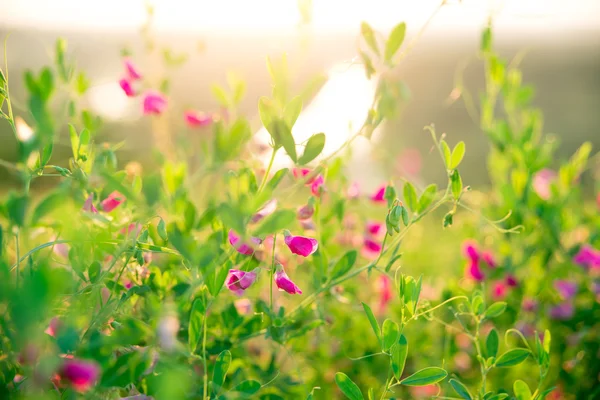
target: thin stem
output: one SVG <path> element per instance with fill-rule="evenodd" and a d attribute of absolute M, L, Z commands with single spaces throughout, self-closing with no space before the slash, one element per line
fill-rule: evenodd
<path fill-rule="evenodd" d="M 20 254 L 19 235 L 19 231 L 18 229 L 15 236 L 16 254 L 17 261 L 16 266 L 16 285 L 17 291 L 19 286 L 20 268 Z"/>
<path fill-rule="evenodd" d="M 463 299 L 468 300 L 468 296 L 455 296 L 441 303 L 434 307 L 417 314 L 413 315 L 414 316 L 409 319 L 415 319 L 419 317 L 429 313 L 443 306 L 448 303 L 458 299 Z"/>
<path fill-rule="evenodd" d="M 257 193 L 261 193 L 264 188 L 266 184 L 272 168 L 275 156 L 277 152 L 278 148 L 274 147 L 271 156 L 270 160 L 264 175 L 260 186 Z"/>
<path fill-rule="evenodd" d="M 274 234 L 273 238 L 272 255 L 272 260 L 270 274 L 270 304 L 271 314 L 275 313 L 274 312 L 273 303 L 274 305 L 273 298 L 273 282 L 274 278 L 275 262 L 275 250 L 276 244 L 277 234 Z"/>
<path fill-rule="evenodd" d="M 207 331 L 207 317 L 205 314 L 203 324 L 203 337 L 202 350 L 203 358 L 204 372 L 203 379 L 204 383 L 203 388 L 203 400 L 208 400 L 208 378 L 207 357 L 206 353 Z"/>

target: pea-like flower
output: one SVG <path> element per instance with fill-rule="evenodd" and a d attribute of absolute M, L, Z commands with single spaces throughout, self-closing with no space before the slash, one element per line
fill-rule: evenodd
<path fill-rule="evenodd" d="M 275 211 L 277 207 L 277 200 L 275 199 L 271 199 L 258 211 L 252 216 L 251 221 L 251 222 L 256 223 L 258 222 Z"/>
<path fill-rule="evenodd" d="M 318 242 L 316 239 L 300 236 L 293 236 L 288 230 L 284 231 L 285 242 L 287 246 L 288 246 L 292 253 L 305 257 L 313 254 L 318 248 Z"/>
<path fill-rule="evenodd" d="M 257 280 L 259 268 L 257 268 L 252 271 L 243 271 L 235 269 L 231 269 L 226 279 L 226 285 L 228 289 L 234 293 L 239 296 Z"/>
<path fill-rule="evenodd" d="M 131 59 L 127 58 L 125 58 L 123 62 L 123 63 L 128 79 L 133 80 L 138 80 L 142 79 L 142 75 L 141 74 Z"/>
<path fill-rule="evenodd" d="M 94 213 L 98 213 L 98 211 L 94 205 L 93 202 L 93 194 L 90 194 L 86 199 L 83 206 L 83 211 Z"/>
<path fill-rule="evenodd" d="M 600 251 L 595 249 L 589 245 L 584 245 L 573 258 L 573 262 L 585 268 L 600 268 Z"/>
<path fill-rule="evenodd" d="M 94 362 L 76 359 L 66 359 L 60 370 L 60 376 L 71 384 L 74 389 L 79 392 L 84 392 L 88 390 L 93 386 L 94 386 L 100 374 L 100 367 Z"/>
<path fill-rule="evenodd" d="M 310 219 L 313 215 L 315 210 L 314 211 L 314 207 L 310 204 L 306 204 L 298 209 L 297 214 L 297 218 L 302 221 Z"/>
<path fill-rule="evenodd" d="M 143 113 L 146 115 L 152 115 L 150 114 L 158 115 L 165 111 L 168 103 L 166 97 L 162 93 L 155 91 L 150 90 L 144 94 L 143 105 Z"/>
<path fill-rule="evenodd" d="M 320 196 L 324 189 L 324 178 L 323 176 L 319 174 L 316 178 L 313 179 L 311 185 L 310 183 L 311 193 L 316 197 L 320 197 Z"/>
<path fill-rule="evenodd" d="M 378 203 L 386 203 L 385 195 L 386 185 L 384 185 L 377 189 L 377 191 L 373 194 L 372 194 L 370 198 L 373 202 Z"/>
<path fill-rule="evenodd" d="M 133 97 L 137 94 L 135 90 L 131 81 L 125 78 L 123 78 L 119 80 L 119 85 L 127 97 Z"/>
<path fill-rule="evenodd" d="M 578 286 L 576 282 L 565 280 L 554 280 L 554 287 L 558 292 L 563 299 L 571 299 L 577 294 Z"/>
<path fill-rule="evenodd" d="M 213 120 L 212 116 L 204 113 L 191 110 L 187 110 L 184 114 L 184 118 L 187 125 L 191 128 L 199 128 L 206 127 L 212 124 Z"/>
<path fill-rule="evenodd" d="M 240 253 L 246 255 L 252 255 L 254 252 L 256 246 L 262 243 L 261 239 L 255 237 L 251 237 L 250 240 L 251 243 L 244 242 L 238 234 L 234 231 L 230 229 L 228 233 L 228 238 L 231 245 Z"/>
<path fill-rule="evenodd" d="M 289 277 L 284 270 L 282 265 L 278 263 L 276 267 L 276 270 L 274 274 L 274 280 L 276 285 L 280 291 L 284 291 L 290 294 L 302 294 L 301 290 Z"/>
<path fill-rule="evenodd" d="M 108 197 L 101 202 L 101 206 L 104 212 L 110 212 L 120 205 L 125 201 L 125 197 L 120 193 L 117 191 L 113 191 L 115 192 L 110 193 Z"/>

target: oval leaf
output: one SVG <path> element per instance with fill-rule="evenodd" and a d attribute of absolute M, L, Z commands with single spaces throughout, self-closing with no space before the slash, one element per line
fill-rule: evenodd
<path fill-rule="evenodd" d="M 316 158 L 322 151 L 325 145 L 326 138 L 324 133 L 318 133 L 311 136 L 308 141 L 305 148 L 303 155 L 298 159 L 298 163 L 302 165 L 308 163 Z"/>
<path fill-rule="evenodd" d="M 302 99 L 300 96 L 296 96 L 285 106 L 283 114 L 285 122 L 287 123 L 290 129 L 293 127 L 296 121 L 302 110 Z"/>
<path fill-rule="evenodd" d="M 375 54 L 379 55 L 380 54 L 375 36 L 374 32 L 370 25 L 366 22 L 362 22 L 361 25 L 361 33 L 364 39 L 367 44 Z"/>
<path fill-rule="evenodd" d="M 492 329 L 489 333 L 486 339 L 486 352 L 488 357 L 496 357 L 497 355 L 499 343 L 499 337 L 498 333 L 496 329 Z"/>
<path fill-rule="evenodd" d="M 348 398 L 352 400 L 365 400 L 360 390 L 356 384 L 345 374 L 341 372 L 337 372 L 335 376 L 335 380 L 337 385 L 344 395 Z"/>
<path fill-rule="evenodd" d="M 436 383 L 446 378 L 448 374 L 444 369 L 437 367 L 429 367 L 421 370 L 400 381 L 401 385 L 412 386 L 424 386 Z"/>
<path fill-rule="evenodd" d="M 349 272 L 353 266 L 356 261 L 357 257 L 357 250 L 351 250 L 344 255 L 335 265 L 332 270 L 331 275 L 332 280 L 342 276 Z"/>
<path fill-rule="evenodd" d="M 518 349 L 513 349 L 506 352 L 500 356 L 497 360 L 495 364 L 496 367 L 508 367 L 516 365 L 521 363 L 530 355 L 530 351 L 526 349 L 520 348 L 516 348 Z"/>
<path fill-rule="evenodd" d="M 461 140 L 454 148 L 452 152 L 450 164 L 449 168 L 451 169 L 455 169 L 461 162 L 464 156 L 465 152 L 465 143 Z"/>
<path fill-rule="evenodd" d="M 391 32 L 388 39 L 386 43 L 385 52 L 385 61 L 390 62 L 393 57 L 396 53 L 402 44 L 404 40 L 406 31 L 406 23 L 402 22 L 395 26 Z"/>
<path fill-rule="evenodd" d="M 532 394 L 529 387 L 528 386 L 525 382 L 521 380 L 518 380 L 514 382 L 513 388 L 515 395 L 518 400 L 531 400 L 532 398 Z"/>
<path fill-rule="evenodd" d="M 403 372 L 408 352 L 408 343 L 406 337 L 401 333 L 398 343 L 392 347 L 391 351 L 392 357 L 392 368 L 394 375 L 399 380 Z"/>
<path fill-rule="evenodd" d="M 414 187 L 410 182 L 406 182 L 403 189 L 404 199 L 406 203 L 406 205 L 410 210 L 414 212 L 417 211 L 417 196 L 416 191 Z"/>
<path fill-rule="evenodd" d="M 239 392 L 250 395 L 256 393 L 259 389 L 260 391 L 261 386 L 260 382 L 259 382 L 255 380 L 247 380 L 242 382 L 232 389 L 234 391 Z"/>
<path fill-rule="evenodd" d="M 450 384 L 453 388 L 456 393 L 464 399 L 467 400 L 472 400 L 472 397 L 470 393 L 465 385 L 459 381 L 455 379 L 450 379 L 449 382 Z"/>
<path fill-rule="evenodd" d="M 505 302 L 496 302 L 489 306 L 487 310 L 485 311 L 484 316 L 486 318 L 493 318 L 499 316 L 504 313 L 507 307 L 507 303 Z"/>
<path fill-rule="evenodd" d="M 382 334 L 383 338 L 382 339 L 383 345 L 382 347 L 383 351 L 387 351 L 398 341 L 400 333 L 399 328 L 397 323 L 387 318 L 382 325 Z"/>
<path fill-rule="evenodd" d="M 205 309 L 204 305 L 201 299 L 196 299 L 193 303 L 192 308 L 190 314 L 188 330 L 188 347 L 191 353 L 195 351 L 200 340 L 202 332 L 203 321 Z"/>
<path fill-rule="evenodd" d="M 377 337 L 378 340 L 381 346 L 382 341 L 381 338 L 381 333 L 380 328 L 376 319 L 371 309 L 368 305 L 363 302 L 362 304 L 365 312 L 368 318 L 372 328 Z"/>
<path fill-rule="evenodd" d="M 229 368 L 231 363 L 232 356 L 229 350 L 225 350 L 219 354 L 215 362 L 215 365 L 213 373 L 213 394 L 217 395 L 223 385 Z"/>

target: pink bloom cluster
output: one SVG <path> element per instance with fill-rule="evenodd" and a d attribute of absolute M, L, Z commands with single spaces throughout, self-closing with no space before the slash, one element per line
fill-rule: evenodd
<path fill-rule="evenodd" d="M 600 250 L 598 250 L 589 245 L 584 245 L 573 258 L 574 263 L 583 267 L 589 270 L 600 270 Z"/>
<path fill-rule="evenodd" d="M 462 249 L 463 255 L 467 260 L 467 264 L 465 273 L 468 278 L 477 282 L 485 281 L 486 275 L 482 266 L 486 266 L 487 268 L 492 270 L 497 268 L 498 264 L 492 253 L 488 250 L 481 251 L 473 240 L 468 240 L 463 243 Z M 492 287 L 492 294 L 494 298 L 501 299 L 506 296 L 510 288 L 518 286 L 518 282 L 515 276 L 509 273 L 505 273 L 503 279 L 493 282 Z"/>
<path fill-rule="evenodd" d="M 310 186 L 311 192 L 315 197 L 320 197 L 322 193 L 325 189 L 324 182 L 324 178 L 321 174 L 315 175 L 306 180 L 305 185 Z M 297 179 L 307 179 L 305 178 L 314 172 L 307 168 L 295 168 L 292 170 L 293 176 Z"/>
<path fill-rule="evenodd" d="M 381 239 L 386 233 L 382 223 L 377 222 L 373 221 L 368 221 L 365 226 L 365 233 L 363 241 L 363 245 L 361 250 L 361 254 L 368 259 L 376 259 L 379 255 L 382 249 Z"/>
<path fill-rule="evenodd" d="M 113 191 L 100 203 L 101 209 L 105 212 L 110 212 L 119 206 L 126 200 L 124 196 L 117 191 Z M 94 213 L 98 213 L 98 209 L 94 206 L 93 201 L 94 197 L 91 193 L 86 199 L 83 206 L 82 210 L 86 212 Z"/>

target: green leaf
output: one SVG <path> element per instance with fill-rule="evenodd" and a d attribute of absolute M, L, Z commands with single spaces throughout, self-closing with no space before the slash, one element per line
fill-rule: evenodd
<path fill-rule="evenodd" d="M 296 217 L 296 213 L 291 210 L 278 210 L 271 214 L 272 215 L 267 216 L 254 233 L 254 236 L 262 237 L 268 234 L 276 233 L 281 230 L 287 228 L 295 221 Z"/>
<path fill-rule="evenodd" d="M 247 395 L 251 395 L 259 391 L 261 387 L 261 383 L 255 380 L 247 380 L 242 382 L 233 388 L 232 391 L 239 392 L 243 393 Z"/>
<path fill-rule="evenodd" d="M 198 298 L 193 303 L 190 314 L 188 330 L 188 346 L 190 353 L 194 353 L 197 347 L 200 342 L 202 336 L 203 322 L 204 318 L 205 308 L 204 304 L 202 300 Z"/>
<path fill-rule="evenodd" d="M 77 132 L 75 128 L 72 124 L 69 124 L 69 129 L 71 145 L 73 156 L 76 161 L 78 157 L 79 141 L 79 137 Z"/>
<path fill-rule="evenodd" d="M 401 22 L 393 28 L 390 34 L 386 43 L 385 52 L 385 61 L 389 63 L 392 59 L 402 44 L 404 40 L 406 31 L 406 26 L 405 22 Z"/>
<path fill-rule="evenodd" d="M 45 101 L 51 96 L 54 89 L 54 78 L 52 72 L 48 66 L 42 69 L 38 83 L 38 87 L 40 91 L 41 98 Z"/>
<path fill-rule="evenodd" d="M 11 223 L 15 225 L 20 227 L 24 225 L 27 206 L 29 202 L 29 197 L 25 194 L 21 195 L 13 193 L 10 193 L 5 205 L 8 216 Z"/>
<path fill-rule="evenodd" d="M 508 351 L 503 354 L 496 360 L 495 365 L 497 367 L 508 367 L 520 364 L 530 355 L 530 351 L 526 349 L 522 348 L 517 348 Z"/>
<path fill-rule="evenodd" d="M 102 267 L 100 263 L 97 261 L 93 261 L 90 265 L 88 269 L 88 273 L 89 279 L 91 283 L 97 283 L 99 279 L 101 276 Z"/>
<path fill-rule="evenodd" d="M 387 318 L 382 325 L 382 344 L 383 342 L 382 350 L 387 351 L 399 340 L 400 331 L 397 323 Z"/>
<path fill-rule="evenodd" d="M 351 270 L 356 261 L 357 257 L 357 252 L 358 251 L 354 250 L 349 251 L 340 258 L 334 266 L 331 272 L 331 281 L 339 277 L 343 276 Z"/>
<path fill-rule="evenodd" d="M 369 322 L 381 346 L 382 342 L 381 333 L 380 328 L 376 319 L 371 309 L 368 305 L 363 302 L 362 304 L 366 315 L 369 320 Z"/>
<path fill-rule="evenodd" d="M 529 387 L 528 386 L 525 382 L 521 380 L 518 380 L 514 382 L 513 389 L 517 400 L 531 400 L 532 398 L 532 394 Z"/>
<path fill-rule="evenodd" d="M 378 55 L 380 55 L 379 49 L 378 46 L 375 35 L 373 30 L 369 24 L 365 22 L 361 22 L 361 33 L 365 41 L 372 51 Z"/>
<path fill-rule="evenodd" d="M 446 214 L 445 215 L 443 219 L 443 228 L 446 228 L 452 225 L 454 213 L 451 211 Z"/>
<path fill-rule="evenodd" d="M 391 352 L 392 371 L 397 379 L 400 379 L 404 369 L 408 353 L 408 343 L 406 338 L 402 333 L 397 343 L 392 347 Z"/>
<path fill-rule="evenodd" d="M 269 130 L 272 122 L 279 117 L 279 113 L 275 105 L 271 99 L 263 95 L 259 100 L 258 105 L 259 115 L 264 127 L 267 129 L 272 136 L 272 134 Z"/>
<path fill-rule="evenodd" d="M 298 160 L 298 164 L 303 165 L 308 163 L 316 158 L 322 151 L 324 149 L 326 138 L 324 133 L 318 133 L 313 135 L 309 138 L 307 143 L 303 154 Z"/>
<path fill-rule="evenodd" d="M 168 239 L 167 231 L 165 222 L 161 217 L 157 226 L 157 230 L 158 234 L 163 241 L 167 241 Z"/>
<path fill-rule="evenodd" d="M 227 373 L 231 363 L 232 356 L 229 350 L 225 350 L 219 354 L 215 362 L 215 366 L 213 372 L 213 377 L 212 381 L 213 383 L 212 389 L 214 394 L 218 395 L 219 392 L 225 381 Z"/>
<path fill-rule="evenodd" d="M 211 273 L 207 274 L 206 279 L 206 284 L 211 295 L 215 297 L 219 294 L 223 287 L 228 274 L 229 268 L 225 267 L 221 267 L 216 270 L 211 271 Z"/>
<path fill-rule="evenodd" d="M 296 121 L 302 110 L 303 103 L 301 96 L 296 96 L 286 105 L 283 112 L 283 116 L 285 121 L 291 130 Z"/>
<path fill-rule="evenodd" d="M 451 159 L 451 152 L 449 147 L 447 143 L 443 140 L 440 141 L 440 146 L 442 150 L 443 155 L 445 164 L 447 169 L 450 169 Z"/>
<path fill-rule="evenodd" d="M 268 130 L 273 140 L 275 148 L 283 147 L 294 163 L 296 163 L 297 159 L 296 146 L 290 129 L 285 121 L 280 119 L 276 119 L 271 122 Z"/>
<path fill-rule="evenodd" d="M 283 168 L 275 173 L 271 179 L 267 184 L 267 186 L 271 191 L 275 190 L 287 173 L 288 173 L 289 169 L 287 168 Z"/>
<path fill-rule="evenodd" d="M 470 393 L 465 385 L 459 381 L 455 379 L 450 379 L 449 382 L 452 387 L 456 393 L 464 399 L 467 400 L 472 400 L 472 397 Z"/>
<path fill-rule="evenodd" d="M 335 380 L 337 385 L 344 395 L 348 398 L 352 400 L 365 400 L 360 390 L 356 384 L 345 374 L 341 372 L 337 372 L 335 376 Z"/>
<path fill-rule="evenodd" d="M 406 182 L 403 189 L 404 199 L 406 203 L 406 205 L 411 211 L 416 212 L 418 207 L 417 196 L 416 191 L 414 187 L 410 182 Z"/>
<path fill-rule="evenodd" d="M 51 157 L 53 150 L 53 142 L 49 142 L 42 150 L 40 156 L 40 158 L 39 167 L 42 168 L 48 163 Z"/>
<path fill-rule="evenodd" d="M 223 107 L 228 108 L 231 106 L 231 102 L 229 96 L 223 87 L 217 84 L 213 84 L 210 88 L 213 95 L 219 104 Z"/>
<path fill-rule="evenodd" d="M 418 212 L 420 213 L 426 210 L 427 208 L 433 201 L 437 192 L 437 184 L 429 184 L 421 195 L 418 202 Z"/>
<path fill-rule="evenodd" d="M 424 386 L 436 383 L 446 378 L 448 374 L 444 369 L 437 367 L 427 367 L 400 381 L 401 385 L 412 386 Z"/>
<path fill-rule="evenodd" d="M 60 192 L 52 192 L 47 196 L 37 205 L 32 214 L 31 219 L 31 225 L 34 226 L 46 215 L 59 207 L 64 204 L 65 200 L 65 195 Z"/>
<path fill-rule="evenodd" d="M 88 149 L 89 144 L 91 139 L 90 131 L 86 128 L 85 128 L 80 132 L 79 137 L 79 144 L 78 148 L 77 155 L 78 158 L 82 158 L 87 157 Z"/>
<path fill-rule="evenodd" d="M 452 152 L 450 164 L 449 169 L 454 169 L 458 167 L 462 160 L 464 156 L 465 152 L 465 143 L 461 140 L 455 147 Z"/>
<path fill-rule="evenodd" d="M 489 26 L 484 29 L 484 30 L 482 34 L 481 45 L 481 52 L 484 53 L 488 53 L 491 51 L 492 43 L 492 36 L 491 27 Z"/>
<path fill-rule="evenodd" d="M 78 94 L 82 95 L 86 93 L 90 86 L 90 82 L 87 78 L 85 74 L 83 72 L 79 72 L 76 79 L 75 84 L 75 88 Z"/>
<path fill-rule="evenodd" d="M 551 334 L 549 330 L 547 328 L 544 333 L 543 345 L 544 351 L 548 354 L 550 354 L 551 342 Z"/>
<path fill-rule="evenodd" d="M 495 395 L 488 398 L 485 400 L 503 400 L 509 397 L 509 395 L 505 393 L 502 393 Z"/>
<path fill-rule="evenodd" d="M 504 313 L 507 307 L 507 303 L 505 302 L 496 302 L 494 303 L 488 307 L 484 314 L 484 318 L 493 318 L 499 316 Z"/>
<path fill-rule="evenodd" d="M 0 85 L 3 85 L 7 83 L 5 82 L 7 82 L 4 74 L 1 68 L 0 71 Z"/>
<path fill-rule="evenodd" d="M 497 355 L 499 344 L 499 336 L 497 330 L 493 328 L 489 333 L 486 339 L 486 351 L 487 357 L 496 357 Z"/>
<path fill-rule="evenodd" d="M 227 203 L 221 203 L 218 208 L 218 213 L 225 226 L 234 230 L 239 234 L 243 233 L 245 230 L 244 220 L 243 216 L 238 209 L 234 208 L 231 204 Z"/>
<path fill-rule="evenodd" d="M 451 179 L 451 188 L 454 198 L 458 200 L 460 197 L 462 193 L 463 185 L 461 177 L 457 169 L 452 172 Z"/>

